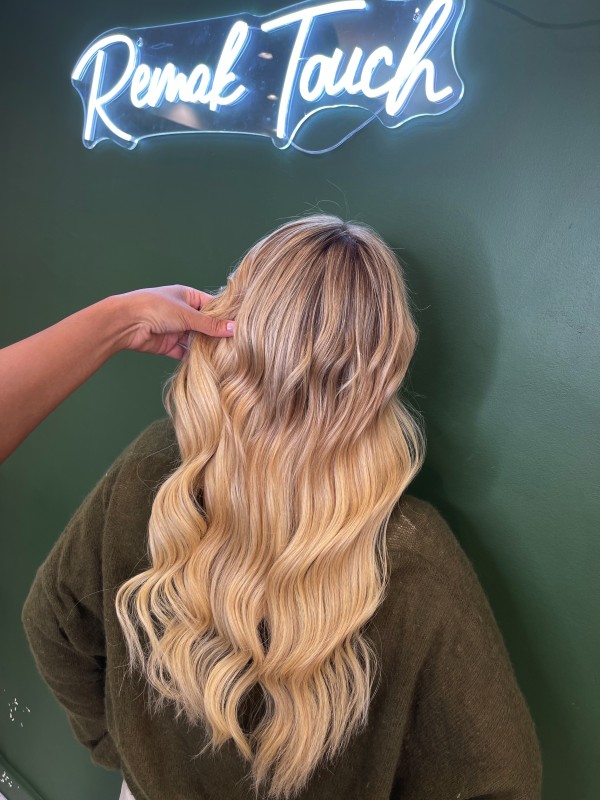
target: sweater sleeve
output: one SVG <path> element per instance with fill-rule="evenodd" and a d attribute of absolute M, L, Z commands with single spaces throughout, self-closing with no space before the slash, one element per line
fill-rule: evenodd
<path fill-rule="evenodd" d="M 131 449 L 131 444 L 97 484 L 72 517 L 36 574 L 22 610 L 21 619 L 38 671 L 65 710 L 76 738 L 91 751 L 92 761 L 108 769 L 120 769 L 120 757 L 106 726 L 104 698 L 105 664 L 105 643 L 103 617 L 102 544 L 105 514 L 116 475 Z"/>
<path fill-rule="evenodd" d="M 391 800 L 483 800 L 540 800 L 542 788 L 542 757 L 535 726 L 524 697 L 521 692 L 501 633 L 488 600 L 467 557 L 463 558 L 464 586 L 453 589 L 446 585 L 442 590 L 447 603 L 434 627 L 428 651 L 417 678 L 410 720 L 405 737 Z"/>

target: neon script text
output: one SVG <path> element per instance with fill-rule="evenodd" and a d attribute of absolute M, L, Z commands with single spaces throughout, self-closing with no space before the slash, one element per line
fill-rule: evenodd
<path fill-rule="evenodd" d="M 83 142 L 88 149 L 105 138 L 132 149 L 141 138 L 172 133 L 233 132 L 269 136 L 278 148 L 289 147 L 304 124 L 314 113 L 341 106 L 360 107 L 392 129 L 417 116 L 441 114 L 458 104 L 465 90 L 454 61 L 454 39 L 466 0 L 435 0 L 423 5 L 399 0 L 339 0 L 332 2 L 291 7 L 262 18 L 244 15 L 137 29 L 115 29 L 97 38 L 81 55 L 72 73 L 72 81 L 84 104 Z"/>

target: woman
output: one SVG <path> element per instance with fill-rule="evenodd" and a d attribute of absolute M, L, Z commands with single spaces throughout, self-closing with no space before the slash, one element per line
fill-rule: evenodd
<path fill-rule="evenodd" d="M 422 800 L 485 798 L 523 800 L 541 797 L 542 763 L 536 731 L 491 609 L 474 570 L 442 516 L 432 505 L 404 492 L 424 463 L 424 431 L 397 395 L 418 341 L 402 271 L 392 251 L 370 228 L 328 216 L 310 216 L 288 222 L 253 246 L 228 278 L 226 288 L 202 308 L 205 313 L 236 320 L 235 338 L 195 337 L 168 389 L 168 417 L 153 424 L 122 454 L 78 510 L 40 568 L 23 609 L 23 623 L 40 672 L 65 707 L 75 733 L 97 763 L 124 773 L 123 796 L 143 800 L 214 798 L 352 798 Z"/>

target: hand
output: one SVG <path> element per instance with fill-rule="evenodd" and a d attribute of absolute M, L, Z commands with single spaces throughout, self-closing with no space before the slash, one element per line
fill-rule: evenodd
<path fill-rule="evenodd" d="M 112 298 L 118 305 L 117 313 L 124 315 L 125 327 L 120 342 L 122 348 L 165 355 L 181 360 L 187 351 L 187 344 L 190 331 L 196 331 L 211 336 L 233 336 L 233 330 L 227 330 L 228 320 L 220 320 L 202 313 L 199 309 L 214 296 L 210 294 L 184 285 L 172 285 L 162 287 L 148 288 L 117 295 Z"/>
<path fill-rule="evenodd" d="M 232 336 L 234 331 L 227 331 L 227 320 L 219 320 L 199 311 L 201 307 L 214 297 L 210 294 L 185 286 L 176 285 L 138 290 L 105 298 L 72 314 L 48 328 L 0 350 L 0 379 L 2 386 L 0 397 L 0 464 L 46 416 L 119 350 L 133 349 L 182 359 L 185 354 L 190 331 L 197 331 L 210 336 Z"/>

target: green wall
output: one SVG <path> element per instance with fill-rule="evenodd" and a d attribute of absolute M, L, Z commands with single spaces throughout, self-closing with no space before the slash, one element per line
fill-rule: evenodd
<path fill-rule="evenodd" d="M 81 145 L 82 107 L 69 75 L 81 51 L 96 35 L 114 26 L 154 25 L 249 10 L 263 15 L 286 4 L 264 0 L 216 2 L 24 2 L 6 6 L 0 77 L 2 102 L 2 288 L 1 341 L 3 345 L 33 333 L 103 296 L 145 286 L 187 282 L 209 292 L 223 285 L 228 271 L 250 243 L 291 216 L 316 209 L 371 223 L 404 258 L 421 335 L 408 386 L 428 425 L 428 459 L 409 491 L 437 505 L 475 565 L 496 614 L 541 738 L 544 760 L 544 800 L 591 800 L 600 796 L 599 595 L 599 419 L 598 252 L 600 164 L 600 26 L 556 28 L 534 25 L 484 0 L 470 0 L 457 39 L 457 63 L 467 88 L 462 103 L 445 116 L 415 120 L 394 131 L 374 122 L 324 157 L 277 149 L 266 139 L 236 135 L 181 136 L 145 140 L 131 153 L 105 141 L 89 152 Z M 161 387 L 175 363 L 166 358 L 127 352 L 117 356 L 51 415 L 0 468 L 1 544 L 0 772 L 14 777 L 0 782 L 6 798 L 37 797 L 47 800 L 117 800 L 120 775 L 95 766 L 73 737 L 64 714 L 37 673 L 21 627 L 20 611 L 36 570 L 76 507 L 125 445 L 162 412 Z M 522 0 L 519 11 L 554 24 L 599 17 L 598 1 Z M 314 118 L 313 131 L 325 141 L 331 124 L 359 124 L 362 114 L 342 110 L 331 120 Z"/>

